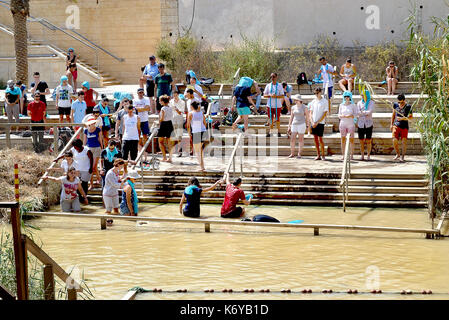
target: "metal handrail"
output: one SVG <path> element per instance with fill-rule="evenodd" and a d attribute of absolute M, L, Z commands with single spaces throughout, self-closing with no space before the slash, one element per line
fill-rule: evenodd
<path fill-rule="evenodd" d="M 82 131 L 84 127 L 80 127 L 71 138 L 66 145 L 62 150 L 57 157 L 58 158 L 62 156 L 68 149 L 72 144 L 73 142 Z M 49 168 L 48 167 L 44 174 L 40 179 L 38 182 L 38 185 L 42 185 L 41 184 L 44 178 L 48 176 L 48 172 L 54 167 L 56 163 L 54 162 L 53 161 Z"/>
<path fill-rule="evenodd" d="M 241 71 L 240 67 L 239 67 L 235 74 L 233 78 L 233 85 L 232 89 L 234 89 L 240 78 L 240 69 Z"/>
<path fill-rule="evenodd" d="M 346 142 L 344 160 L 341 179 L 340 184 L 340 188 L 342 189 L 343 203 L 343 211 L 346 212 L 346 202 L 348 201 L 349 197 L 349 189 L 350 169 L 351 171 L 350 162 L 350 158 L 349 154 L 350 146 L 350 135 L 349 133 L 346 137 Z"/>
<path fill-rule="evenodd" d="M 66 29 L 69 30 L 77 35 L 87 41 L 100 50 L 117 60 L 121 62 L 125 61 L 125 59 L 116 56 L 107 50 L 100 46 L 95 43 L 87 38 L 83 35 L 73 29 Z"/>
<path fill-rule="evenodd" d="M 155 152 L 154 141 L 153 141 L 155 137 L 158 132 L 158 128 L 157 127 L 153 129 L 153 131 L 142 148 L 135 160 L 135 164 L 132 167 L 133 171 L 140 160 L 141 175 L 142 193 L 142 198 L 144 195 L 144 190 L 145 192 L 144 183 L 144 171 L 141 159 L 148 146 L 150 142 L 154 142 L 152 144 L 152 173 L 154 176 L 155 170 Z"/>
<path fill-rule="evenodd" d="M 236 141 L 229 160 L 228 164 L 224 173 L 223 178 L 225 181 L 226 177 L 227 175 L 228 177 L 232 164 L 234 169 L 233 168 L 234 175 L 235 173 L 235 158 L 237 151 L 238 147 L 241 146 L 241 142 L 243 135 L 243 133 L 240 133 Z M 241 172 L 241 176 L 243 176 L 243 158 L 242 160 L 243 154 L 243 150 L 241 150 L 240 158 Z"/>

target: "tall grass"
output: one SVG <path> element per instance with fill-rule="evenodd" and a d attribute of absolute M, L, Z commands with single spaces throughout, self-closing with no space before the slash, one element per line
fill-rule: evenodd
<path fill-rule="evenodd" d="M 16 274 L 14 250 L 13 240 L 11 234 L 5 230 L 1 230 L 0 235 L 0 283 L 13 294 L 17 295 L 16 286 Z M 28 268 L 28 277 L 29 299 L 32 300 L 44 300 L 44 294 L 43 265 L 32 255 L 29 252 L 27 256 Z M 87 284 L 89 280 L 84 278 L 84 273 L 81 276 L 80 284 L 83 289 L 83 293 L 78 293 L 78 298 L 85 300 L 89 300 L 94 297 L 90 289 Z M 58 290 L 55 293 L 57 299 L 67 299 L 68 293 L 65 284 L 56 277 L 55 278 L 55 287 Z M 26 234 L 36 242 L 37 241 L 33 234 L 29 228 L 24 228 Z M 68 274 L 72 273 L 69 269 Z"/>
<path fill-rule="evenodd" d="M 427 36 L 421 33 L 417 27 L 415 15 L 412 13 L 408 19 L 410 35 L 409 46 L 417 56 L 417 60 L 411 71 L 411 78 L 421 84 L 423 94 L 428 95 L 420 101 L 415 103 L 422 103 L 422 113 L 418 126 L 425 144 L 425 149 L 429 165 L 429 172 L 434 174 L 435 180 L 435 186 L 438 193 L 437 202 L 437 208 L 443 209 L 449 207 L 449 178 L 448 174 L 449 166 L 449 73 L 449 17 L 445 19 L 433 18 L 432 21 L 435 27 L 433 35 Z"/>

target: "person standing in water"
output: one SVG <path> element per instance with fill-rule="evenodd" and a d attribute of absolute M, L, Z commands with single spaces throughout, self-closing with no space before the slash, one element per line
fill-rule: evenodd
<path fill-rule="evenodd" d="M 179 206 L 180 210 L 180 214 L 189 217 L 196 218 L 200 216 L 200 200 L 201 194 L 211 191 L 213 191 L 216 187 L 222 183 L 222 180 L 218 180 L 214 184 L 207 188 L 203 189 L 200 184 L 198 179 L 195 177 L 190 177 L 188 185 L 185 189 L 180 202 Z M 186 205 L 183 210 L 183 203 L 186 202 Z"/>
<path fill-rule="evenodd" d="M 125 185 L 123 189 L 123 194 L 122 201 L 120 205 L 120 214 L 127 216 L 137 216 L 138 212 L 138 200 L 137 193 L 135 189 L 135 184 L 136 180 L 141 179 L 141 176 L 134 170 L 129 170 L 127 175 L 125 179 Z"/>

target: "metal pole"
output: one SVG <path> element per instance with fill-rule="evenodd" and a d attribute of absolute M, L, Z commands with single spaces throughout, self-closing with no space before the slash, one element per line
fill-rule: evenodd
<path fill-rule="evenodd" d="M 155 151 L 154 140 L 155 142 L 154 135 L 151 142 L 152 144 L 152 174 L 154 177 L 155 173 L 155 157 L 154 155 Z"/>
<path fill-rule="evenodd" d="M 243 150 L 244 140 L 243 142 L 244 137 L 242 137 L 240 143 L 240 174 L 241 172 L 240 177 L 243 178 L 243 158 L 244 148 Z"/>

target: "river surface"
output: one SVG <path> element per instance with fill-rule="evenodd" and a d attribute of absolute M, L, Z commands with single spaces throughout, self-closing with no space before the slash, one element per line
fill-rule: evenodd
<path fill-rule="evenodd" d="M 136 299 L 429 299 L 449 299 L 449 239 L 428 240 L 421 234 L 335 230 L 320 230 L 320 236 L 313 236 L 313 229 L 302 229 L 257 227 L 211 226 L 211 233 L 205 233 L 202 224 L 175 224 L 151 222 L 143 225 L 138 222 L 115 221 L 113 226 L 101 231 L 99 219 L 44 217 L 32 220 L 31 224 L 41 229 L 33 234 L 44 243 L 43 249 L 67 271 L 75 267 L 83 273 L 96 299 L 121 299 L 130 288 L 138 286 L 146 289 L 161 288 L 163 293 L 141 293 Z M 426 210 L 351 208 L 344 214 L 340 208 L 308 207 L 251 206 L 248 215 L 266 214 L 276 217 L 282 222 L 301 219 L 308 223 L 342 224 L 418 228 L 431 228 Z M 140 206 L 142 216 L 179 218 L 179 206 L 175 204 L 151 205 Z M 220 207 L 216 205 L 201 205 L 202 216 L 213 218 L 219 215 Z M 372 289 L 382 289 L 383 295 L 366 294 L 350 295 L 345 293 L 349 289 L 356 289 L 360 292 L 368 292 Z M 432 289 L 433 295 L 399 295 L 400 290 L 412 290 L 419 293 L 424 289 Z M 256 293 L 221 293 L 224 288 L 240 291 L 253 288 Z M 87 206 L 89 213 L 103 213 L 97 207 Z M 306 295 L 297 292 L 309 287 L 315 293 Z M 322 294 L 323 288 L 344 293 Z M 290 289 L 294 293 L 286 294 L 279 293 L 283 289 Z M 257 293 L 261 289 L 270 289 L 271 293 Z M 204 293 L 204 289 L 214 289 L 216 293 Z M 179 289 L 187 289 L 188 293 L 175 293 Z"/>

